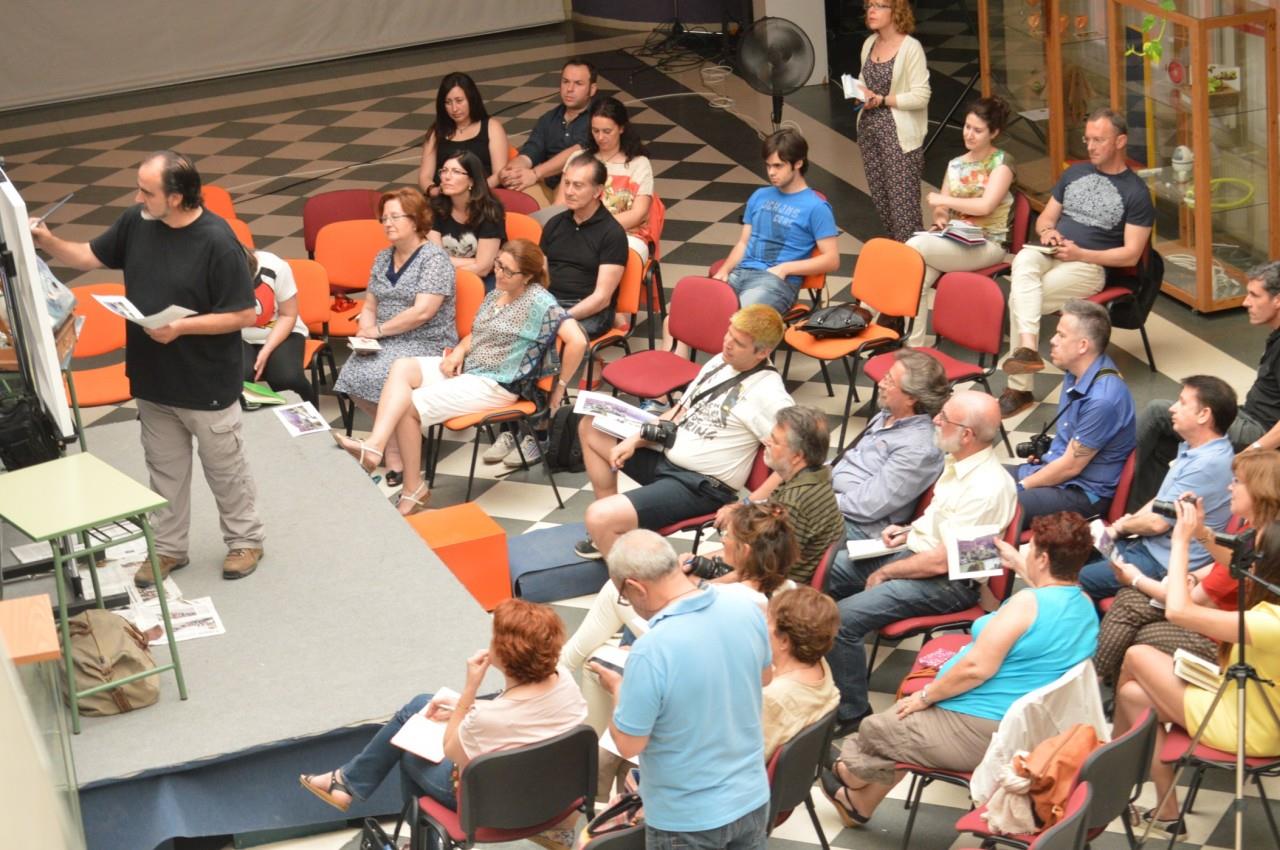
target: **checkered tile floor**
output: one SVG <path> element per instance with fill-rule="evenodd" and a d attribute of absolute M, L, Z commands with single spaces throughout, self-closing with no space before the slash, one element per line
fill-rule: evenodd
<path fill-rule="evenodd" d="M 110 120 L 81 108 L 79 119 L 24 126 L 18 120 L 0 120 L 0 144 L 7 170 L 33 210 L 74 190 L 77 196 L 50 221 L 61 237 L 78 240 L 95 237 L 132 201 L 136 165 L 146 153 L 169 146 L 193 155 L 205 180 L 229 189 L 258 246 L 286 257 L 303 257 L 301 210 L 307 195 L 338 188 L 384 188 L 416 183 L 419 141 L 432 116 L 437 80 L 458 63 L 415 58 L 413 52 L 396 54 L 385 66 L 353 76 L 347 66 L 312 67 L 309 84 L 281 84 L 268 73 L 219 84 L 215 95 L 194 88 L 191 99 L 173 98 L 164 115 Z M 725 255 L 737 237 L 744 200 L 763 183 L 755 131 L 619 49 L 638 44 L 640 37 L 580 37 L 576 43 L 516 53 L 496 49 L 466 60 L 491 112 L 499 114 L 516 143 L 555 98 L 560 64 L 569 52 L 589 53 L 602 69 L 601 90 L 617 91 L 632 106 L 633 120 L 648 144 L 659 192 L 669 208 L 661 249 L 663 279 L 669 286 Z M 1119 333 L 1111 349 L 1139 401 L 1176 395 L 1176 375 L 1209 370 L 1244 388 L 1252 378 L 1248 364 L 1179 327 L 1195 320 L 1162 307 L 1149 325 L 1163 374 L 1147 370 L 1136 334 Z M 584 474 L 556 476 L 566 506 L 559 510 L 541 468 L 510 472 L 503 467 L 479 465 L 473 498 L 511 533 L 580 520 L 592 497 Z M 812 158 L 841 225 L 841 268 L 828 282 L 832 294 L 842 298 L 860 245 L 880 229 L 867 197 L 854 186 L 858 165 L 826 158 L 816 150 Z M 976 44 L 960 11 L 937 5 L 917 12 L 932 69 L 962 87 L 976 62 Z M 913 847 L 963 846 L 951 825 L 967 804 L 955 788 L 931 788 L 915 828 Z M 901 806 L 885 804 L 869 828 L 842 831 L 833 811 L 818 795 L 825 830 L 837 847 L 896 848 L 906 815 Z M 837 433 L 846 387 L 842 368 L 831 369 L 836 394 L 829 398 L 815 362 L 797 355 L 787 378 L 795 401 L 824 409 Z M 1212 778 L 1191 821 L 1190 845 L 1230 846 L 1229 782 Z M 470 458 L 469 432 L 452 436 L 441 457 L 433 506 L 461 502 Z M 871 682 L 875 706 L 884 708 L 911 661 L 913 645 L 882 652 Z M 796 817 L 777 830 L 770 847 L 810 847 L 814 837 L 805 817 Z M 1026 439 L 1052 417 L 1051 405 L 1041 404 L 1011 422 L 1010 440 Z M 129 404 L 84 412 L 87 423 L 111 422 L 136 415 Z M 1060 377 L 1052 368 L 1036 377 L 1037 396 L 1053 403 Z M 806 117 L 844 133 L 848 116 L 819 109 Z M 1245 846 L 1268 846 L 1261 815 L 1251 816 Z M 112 272 L 78 274 L 60 269 L 69 286 L 112 279 Z M 1117 824 L 1093 846 L 1119 849 L 1124 843 Z M 324 392 L 321 412 L 336 425 L 341 421 L 333 395 Z M 866 418 L 857 414 L 849 425 L 855 435 Z M 859 378 L 862 399 L 870 398 L 870 385 Z M 356 421 L 357 434 L 370 426 L 361 414 Z M 995 376 L 992 389 L 1001 391 L 1004 378 Z M 335 450 L 333 463 L 352 462 Z M 950 104 L 935 103 L 936 118 Z"/>

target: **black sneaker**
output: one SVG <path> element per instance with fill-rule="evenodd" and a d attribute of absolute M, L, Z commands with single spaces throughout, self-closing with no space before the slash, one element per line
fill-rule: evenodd
<path fill-rule="evenodd" d="M 1153 823 L 1150 832 L 1152 838 L 1163 839 L 1173 838 L 1176 842 L 1186 840 L 1188 834 L 1184 820 L 1180 818 L 1166 820 L 1153 817 L 1153 810 L 1144 810 L 1130 805 L 1129 816 L 1130 824 L 1139 834 L 1146 829 L 1148 823 Z"/>
<path fill-rule="evenodd" d="M 576 555 L 585 560 L 598 560 L 603 559 L 603 555 L 597 548 L 592 540 L 588 537 L 575 544 L 574 551 Z"/>

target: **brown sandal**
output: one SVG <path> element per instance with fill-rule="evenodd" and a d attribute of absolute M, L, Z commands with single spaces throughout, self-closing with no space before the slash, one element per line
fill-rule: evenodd
<path fill-rule="evenodd" d="M 320 799 L 342 812 L 347 812 L 355 795 L 340 776 L 339 770 L 335 769 L 330 775 L 330 779 L 327 788 L 311 782 L 317 775 L 299 775 L 299 781 L 302 786 Z M 349 799 L 345 802 L 340 801 L 331 794 L 336 789 L 348 795 Z"/>

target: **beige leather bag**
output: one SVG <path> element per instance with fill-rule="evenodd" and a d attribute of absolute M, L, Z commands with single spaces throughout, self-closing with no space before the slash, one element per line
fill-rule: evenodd
<path fill-rule="evenodd" d="M 77 690 L 83 690 L 139 672 L 155 668 L 156 664 L 149 652 L 146 639 L 133 625 L 115 613 L 95 608 L 70 618 L 71 650 Z M 82 715 L 101 716 L 124 713 L 156 703 L 159 696 L 159 677 L 149 676 L 132 682 L 121 687 L 93 694 L 79 700 L 79 710 Z"/>

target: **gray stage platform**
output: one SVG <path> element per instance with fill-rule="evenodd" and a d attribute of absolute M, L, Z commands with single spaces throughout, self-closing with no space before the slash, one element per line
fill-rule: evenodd
<path fill-rule="evenodd" d="M 266 556 L 255 575 L 235 582 L 221 580 L 220 567 L 225 551 L 212 498 L 196 463 L 194 475 L 191 565 L 173 574 L 186 597 L 212 597 L 228 633 L 179 644 L 191 698 L 180 702 L 172 675 L 163 676 L 159 704 L 124 716 L 85 719 L 83 732 L 73 743 L 80 785 L 196 762 L 386 718 L 415 694 L 446 684 L 460 689 L 467 655 L 488 643 L 489 617 L 400 517 L 354 462 L 323 433 L 291 439 L 269 408 L 244 414 L 244 433 L 267 533 Z M 89 428 L 89 451 L 139 481 L 147 483 L 135 421 Z M 52 582 L 26 581 L 5 585 L 6 596 L 52 591 Z M 333 765 L 299 765 L 299 771 L 322 769 Z M 157 647 L 157 659 L 168 656 L 167 647 Z M 10 529 L 3 544 L 16 542 Z"/>

